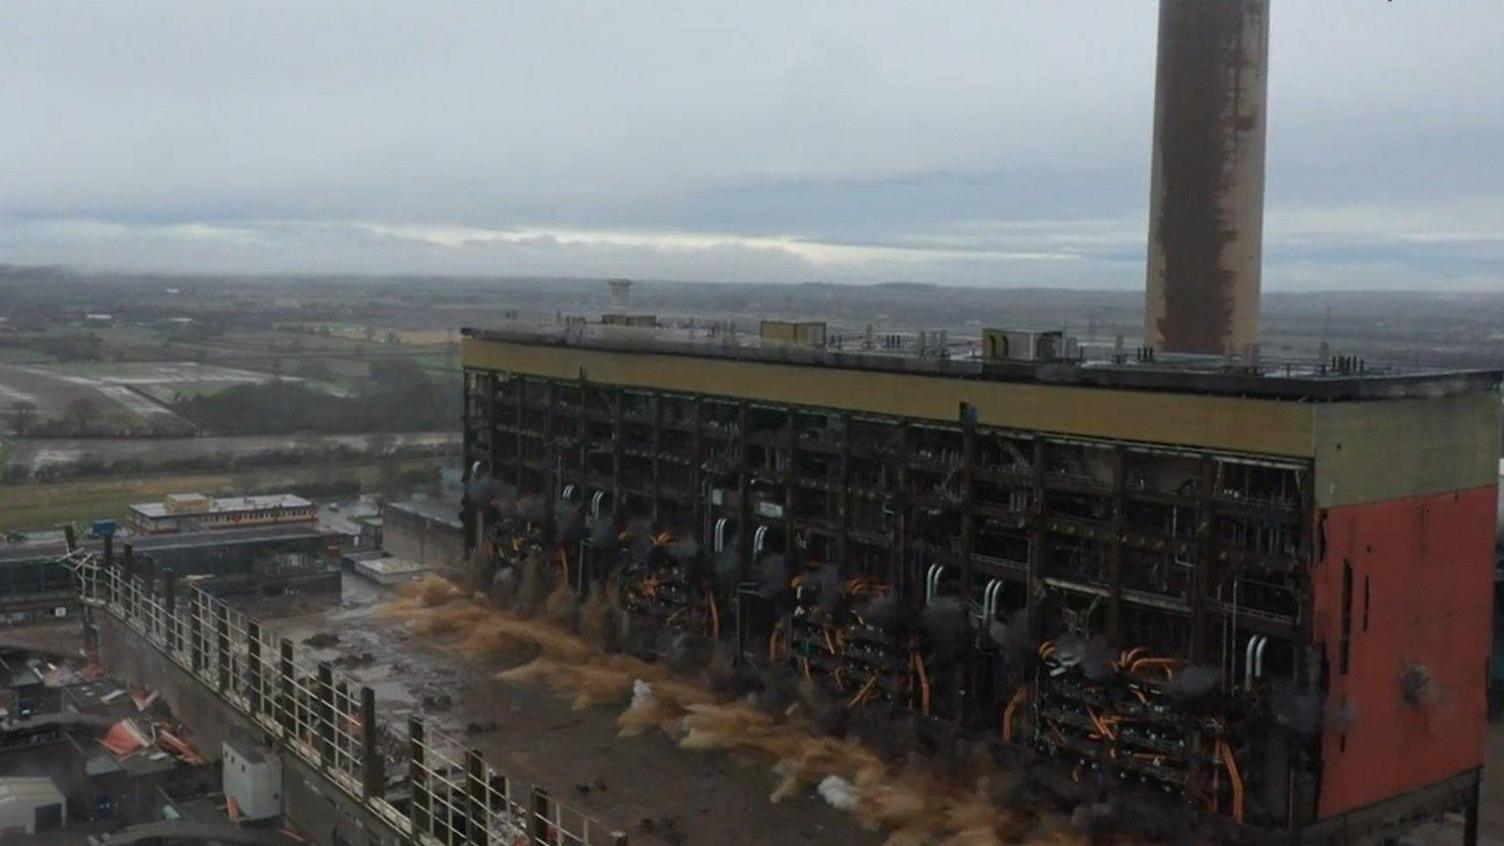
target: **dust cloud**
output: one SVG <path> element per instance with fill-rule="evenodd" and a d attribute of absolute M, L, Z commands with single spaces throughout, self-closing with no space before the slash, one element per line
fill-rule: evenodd
<path fill-rule="evenodd" d="M 696 651 L 705 658 L 693 674 L 678 674 L 665 665 L 626 654 L 618 648 L 633 637 L 629 619 L 614 602 L 611 585 L 594 585 L 581 602 L 563 579 L 552 579 L 546 564 L 534 556 L 509 583 L 481 592 L 433 576 L 410 585 L 380 610 L 421 635 L 470 655 L 511 665 L 498 678 L 543 685 L 578 709 L 625 705 L 616 721 L 622 738 L 660 731 L 686 750 L 723 752 L 742 762 L 770 767 L 776 783 L 768 798 L 773 803 L 807 791 L 817 791 L 865 827 L 886 834 L 885 846 L 991 846 L 1005 844 L 1083 844 L 1094 841 L 1055 803 L 1036 799 L 1019 774 L 1004 771 L 983 748 L 967 751 L 924 749 L 919 742 L 906 742 L 905 715 L 879 715 L 866 726 L 840 702 L 831 703 L 808 681 L 775 672 L 757 678 L 733 671 L 728 655 L 712 643 Z"/>

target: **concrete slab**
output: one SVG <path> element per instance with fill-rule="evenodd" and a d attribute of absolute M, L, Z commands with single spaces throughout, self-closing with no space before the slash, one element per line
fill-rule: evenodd
<path fill-rule="evenodd" d="M 610 827 L 626 830 L 634 844 L 684 843 L 753 844 L 880 844 L 884 838 L 860 828 L 848 816 L 831 808 L 811 790 L 773 805 L 768 798 L 778 781 L 765 762 L 738 762 L 721 753 L 690 753 L 657 732 L 626 739 L 618 737 L 617 708 L 600 707 L 579 711 L 541 687 L 494 678 L 504 667 L 447 651 L 409 633 L 374 607 L 393 594 L 364 580 L 347 576 L 344 603 L 339 607 L 275 619 L 262 616 L 268 628 L 299 643 L 320 632 L 338 634 L 339 644 L 309 652 L 322 661 L 370 653 L 370 661 L 344 662 L 344 671 L 375 688 L 383 719 L 404 731 L 409 714 L 420 712 L 431 724 L 481 750 L 489 761 L 515 778 L 545 786 L 556 796 Z M 467 723 L 485 726 L 484 732 L 466 732 Z M 643 830 L 642 820 L 653 820 L 653 832 Z M 673 819 L 672 833 L 662 823 Z"/>

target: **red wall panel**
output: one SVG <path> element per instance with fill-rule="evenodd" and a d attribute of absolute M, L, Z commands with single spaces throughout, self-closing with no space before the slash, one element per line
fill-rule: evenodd
<path fill-rule="evenodd" d="M 1331 509 L 1324 514 L 1324 554 L 1314 572 L 1313 640 L 1321 644 L 1329 665 L 1330 686 L 1326 709 L 1329 719 L 1348 703 L 1352 717 L 1344 732 L 1332 723 L 1322 738 L 1323 767 L 1319 813 L 1327 817 L 1431 783 L 1482 764 L 1486 715 L 1484 671 L 1491 642 L 1493 552 L 1497 488 L 1492 485 L 1464 491 Z M 1419 705 L 1406 700 L 1403 681 L 1411 667 L 1423 667 L 1431 680 Z M 1345 672 L 1342 665 L 1345 569 L 1352 569 Z"/>

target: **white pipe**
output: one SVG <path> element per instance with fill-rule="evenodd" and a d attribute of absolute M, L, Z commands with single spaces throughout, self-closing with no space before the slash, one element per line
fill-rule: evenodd
<path fill-rule="evenodd" d="M 933 600 L 935 595 L 938 591 L 938 586 L 940 578 L 943 573 L 944 569 L 943 565 L 937 564 L 932 564 L 927 574 L 925 599 L 928 606 Z"/>
<path fill-rule="evenodd" d="M 1245 687 L 1251 688 L 1254 679 L 1262 676 L 1262 662 L 1263 650 L 1267 647 L 1268 637 L 1255 634 L 1250 636 L 1245 652 Z"/>
<path fill-rule="evenodd" d="M 759 526 L 755 532 L 752 553 L 754 558 L 761 554 L 764 547 L 765 539 L 768 530 L 768 526 Z"/>
<path fill-rule="evenodd" d="M 604 491 L 597 491 L 592 498 L 590 510 L 592 520 L 598 520 L 600 516 L 601 505 L 605 494 Z"/>
<path fill-rule="evenodd" d="M 728 518 L 723 517 L 717 519 L 714 531 L 714 551 L 719 552 L 724 551 L 725 541 L 725 530 Z"/>
<path fill-rule="evenodd" d="M 1245 663 L 1244 667 L 1245 673 L 1245 687 L 1251 686 L 1254 657 L 1253 657 L 1259 635 L 1254 634 L 1250 636 L 1245 647 Z"/>

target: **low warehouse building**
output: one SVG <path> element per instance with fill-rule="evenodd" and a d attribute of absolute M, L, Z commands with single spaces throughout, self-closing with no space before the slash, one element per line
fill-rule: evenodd
<path fill-rule="evenodd" d="M 50 778 L 11 777 L 0 780 L 0 839 L 12 836 L 25 835 L 62 827 L 67 821 L 66 803 L 62 792 Z"/>
<path fill-rule="evenodd" d="M 465 558 L 463 528 L 460 516 L 461 506 L 458 500 L 442 498 L 412 500 L 387 504 L 383 509 L 383 547 L 395 557 L 407 559 L 431 566 L 452 566 L 460 564 Z"/>
<path fill-rule="evenodd" d="M 291 494 L 214 498 L 196 493 L 169 494 L 161 503 L 140 503 L 131 505 L 127 524 L 131 530 L 139 534 L 163 534 L 193 531 L 218 530 L 292 523 L 312 523 L 317 521 L 317 507 L 309 500 Z"/>

